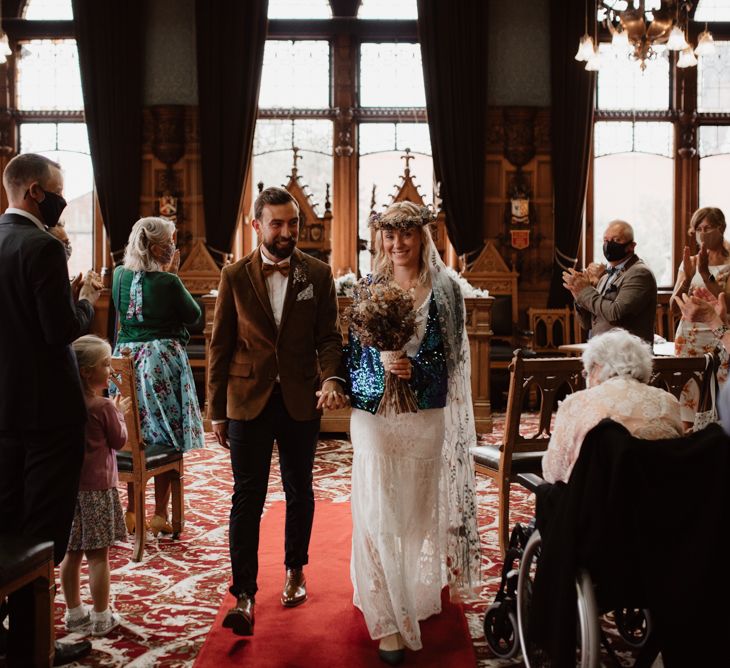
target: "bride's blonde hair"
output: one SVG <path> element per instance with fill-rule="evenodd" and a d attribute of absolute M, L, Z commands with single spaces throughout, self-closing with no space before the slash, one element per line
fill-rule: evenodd
<path fill-rule="evenodd" d="M 392 203 L 379 218 L 379 227 L 375 234 L 375 251 L 372 272 L 376 276 L 383 276 L 389 279 L 393 278 L 393 264 L 391 259 L 384 250 L 382 236 L 384 232 L 390 230 L 388 220 L 402 220 L 404 215 L 420 221 L 422 208 L 409 201 Z M 419 229 L 421 244 L 419 258 L 419 283 L 426 284 L 429 280 L 429 268 L 430 252 L 433 245 L 431 230 L 429 224 L 420 224 L 414 223 L 412 227 Z M 403 229 L 400 224 L 397 229 Z"/>

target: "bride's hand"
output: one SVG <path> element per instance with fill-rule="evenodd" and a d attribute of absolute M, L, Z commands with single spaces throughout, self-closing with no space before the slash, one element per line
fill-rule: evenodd
<path fill-rule="evenodd" d="M 410 380 L 412 375 L 412 365 L 410 359 L 407 357 L 403 357 L 391 363 L 386 370 L 403 379 L 404 380 Z"/>

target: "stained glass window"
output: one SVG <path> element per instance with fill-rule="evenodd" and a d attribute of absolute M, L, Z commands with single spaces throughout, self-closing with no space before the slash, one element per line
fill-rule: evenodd
<path fill-rule="evenodd" d="M 72 276 L 93 267 L 93 226 L 94 190 L 93 171 L 88 142 L 86 125 L 81 123 L 21 123 L 20 128 L 20 153 L 30 152 L 39 153 L 59 163 L 63 169 L 64 183 L 64 195 L 68 205 L 61 216 L 72 245 L 73 253 L 69 263 L 69 270 Z"/>
<path fill-rule="evenodd" d="M 360 104 L 364 107 L 425 107 L 425 93 L 420 48 L 420 44 L 402 43 L 363 43 L 361 47 L 360 70 Z"/>
<path fill-rule="evenodd" d="M 330 99 L 330 56 L 329 43 L 325 41 L 289 41 L 267 40 L 265 47 L 259 101 L 259 108 L 308 109 L 329 107 Z"/>
<path fill-rule="evenodd" d="M 730 108 L 730 41 L 715 41 L 715 53 L 711 55 L 706 55 L 699 58 L 697 74 L 698 79 L 697 92 L 698 112 L 727 112 Z"/>
<path fill-rule="evenodd" d="M 17 107 L 22 110 L 83 110 L 83 100 L 76 42 L 72 39 L 52 40 L 44 39 L 24 42 L 17 67 Z"/>
<path fill-rule="evenodd" d="M 602 64 L 598 73 L 597 88 L 597 108 L 605 110 L 654 110 L 667 109 L 669 105 L 669 64 L 665 48 L 657 45 L 655 49 L 659 54 L 655 59 L 647 61 L 646 69 L 642 72 L 637 62 L 627 55 L 616 56 L 610 44 L 602 43 L 599 48 Z"/>
<path fill-rule="evenodd" d="M 312 201 L 321 216 L 323 212 L 327 184 L 332 184 L 333 156 L 333 137 L 332 122 L 328 120 L 297 119 L 293 120 L 266 120 L 262 119 L 257 122 L 254 140 L 253 172 L 252 176 L 254 184 L 264 182 L 264 187 L 273 186 L 284 186 L 288 182 L 293 162 L 293 147 L 298 147 L 299 158 L 297 166 L 302 185 L 306 185 L 313 196 Z"/>
<path fill-rule="evenodd" d="M 328 0 L 269 0 L 268 11 L 268 17 L 272 19 L 326 19 L 332 17 L 331 9 Z"/>
<path fill-rule="evenodd" d="M 402 183 L 401 177 L 405 167 L 404 152 L 408 148 L 415 159 L 409 161 L 411 174 L 426 204 L 433 203 L 433 165 L 428 128 L 427 124 L 405 123 L 366 123 L 359 126 L 359 198 L 358 202 L 359 226 L 359 238 L 369 243 L 371 238 L 368 222 L 374 190 L 375 210 L 382 211 L 384 206 L 388 205 Z M 369 250 L 359 251 L 359 269 L 362 274 L 369 273 L 371 266 L 371 254 Z"/>
<path fill-rule="evenodd" d="M 698 140 L 700 160 L 699 170 L 699 206 L 704 207 L 711 206 L 721 208 L 730 219 L 730 191 L 728 187 L 727 175 L 730 171 L 730 126 L 700 126 L 698 133 Z M 730 238 L 730 229 L 726 233 Z"/>
<path fill-rule="evenodd" d="M 72 0 L 28 0 L 24 11 L 23 18 L 30 20 L 73 20 Z"/>
<path fill-rule="evenodd" d="M 417 4 L 416 0 L 362 0 L 358 13 L 358 18 L 365 19 L 417 19 Z"/>
<path fill-rule="evenodd" d="M 629 122 L 618 121 L 614 122 L 596 122 L 594 128 L 594 155 L 598 157 L 610 154 L 629 152 L 648 153 L 672 157 L 674 138 L 673 128 L 671 124 L 662 122 Z"/>
<path fill-rule="evenodd" d="M 723 22 L 730 21 L 730 2 L 727 0 L 699 0 L 695 14 L 694 20 L 700 22 Z"/>
<path fill-rule="evenodd" d="M 672 234 L 674 214 L 673 190 L 674 176 L 674 162 L 671 155 L 658 150 L 660 144 L 671 144 L 672 123 L 596 123 L 595 132 L 594 187 L 594 209 L 593 258 L 602 261 L 603 232 L 610 222 L 617 219 L 628 221 L 634 228 L 638 254 L 654 272 L 659 287 L 673 284 L 674 270 L 672 263 Z M 603 147 L 599 154 L 599 141 Z M 610 150 L 611 141 L 615 142 Z"/>

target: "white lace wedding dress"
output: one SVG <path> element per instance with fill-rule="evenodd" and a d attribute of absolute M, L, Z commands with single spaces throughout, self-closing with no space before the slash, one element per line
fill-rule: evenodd
<path fill-rule="evenodd" d="M 444 409 L 438 408 L 386 417 L 353 408 L 351 422 L 351 437 L 353 445 L 352 490 L 351 500 L 353 527 L 351 574 L 354 590 L 354 604 L 363 612 L 371 638 L 377 639 L 399 632 L 410 649 L 422 648 L 419 621 L 441 611 L 441 591 L 447 582 L 445 563 L 446 543 L 445 518 L 440 516 L 439 485 L 443 465 L 442 452 L 445 430 Z M 424 335 L 430 299 L 430 295 L 418 310 L 416 332 L 405 349 L 409 356 L 415 356 Z"/>

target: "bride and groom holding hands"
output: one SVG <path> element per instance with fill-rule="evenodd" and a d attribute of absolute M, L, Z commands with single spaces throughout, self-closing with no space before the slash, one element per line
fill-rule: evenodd
<path fill-rule="evenodd" d="M 314 511 L 312 472 L 322 408 L 337 409 L 352 403 L 351 431 L 353 454 L 351 505 L 353 525 L 351 569 L 355 605 L 362 611 L 371 637 L 379 641 L 379 658 L 393 666 L 404 660 L 404 648 L 421 649 L 419 621 L 441 611 L 441 589 L 448 584 L 453 595 L 467 596 L 479 583 L 479 549 L 473 467 L 469 448 L 475 444 L 464 306 L 459 286 L 448 274 L 430 237 L 430 211 L 408 202 L 397 203 L 370 220 L 377 236 L 372 278 L 395 284 L 412 295 L 415 309 L 415 330 L 404 349 L 407 356 L 384 366 L 378 350 L 362 344 L 353 330 L 344 355 L 331 267 L 296 249 L 300 213 L 295 199 L 283 188 L 266 188 L 254 204 L 254 225 L 261 243 L 250 255 L 222 270 L 210 350 L 208 383 L 209 413 L 218 442 L 230 450 L 234 482 L 229 536 L 233 578 L 230 591 L 237 599 L 222 623 L 236 635 L 253 635 L 257 586 L 259 527 L 266 496 L 273 445 L 277 441 L 282 481 L 286 497 L 284 607 L 295 607 L 307 600 L 306 566 Z M 386 417 L 377 412 L 388 372 L 409 383 L 419 410 Z"/>

